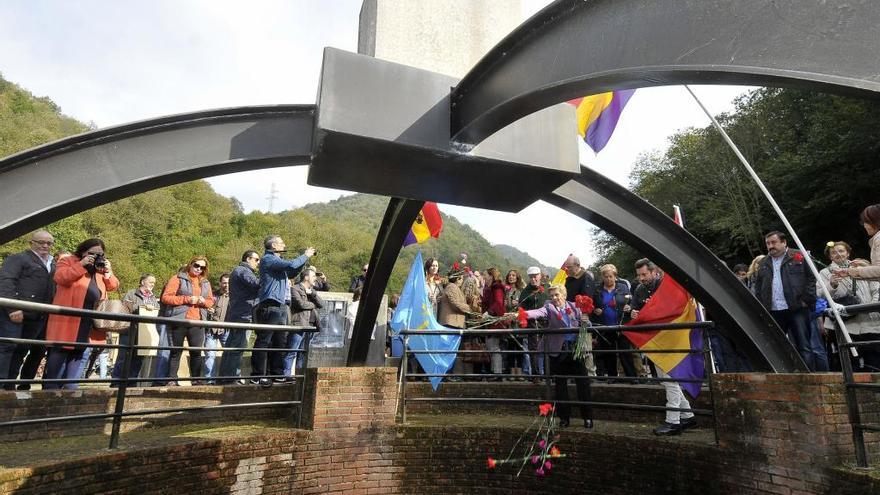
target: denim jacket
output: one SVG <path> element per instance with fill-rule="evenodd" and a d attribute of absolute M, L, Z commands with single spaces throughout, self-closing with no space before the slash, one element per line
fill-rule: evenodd
<path fill-rule="evenodd" d="M 293 259 L 285 260 L 273 251 L 266 251 L 260 262 L 260 287 L 258 295 L 259 304 L 269 300 L 282 304 L 290 301 L 290 286 L 289 279 L 298 275 L 309 259 L 305 254 Z"/>

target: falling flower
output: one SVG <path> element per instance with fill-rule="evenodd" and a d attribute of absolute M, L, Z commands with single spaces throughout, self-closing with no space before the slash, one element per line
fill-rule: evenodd
<path fill-rule="evenodd" d="M 536 474 L 540 477 L 543 477 L 545 474 L 543 467 L 541 467 L 536 470 Z"/>
<path fill-rule="evenodd" d="M 532 464 L 538 464 L 539 460 L 540 460 L 539 456 L 535 455 L 533 455 L 531 459 Z"/>
<path fill-rule="evenodd" d="M 543 466 L 545 469 L 549 471 L 552 467 L 552 463 L 548 460 L 547 462 L 546 460 Z"/>
<path fill-rule="evenodd" d="M 539 411 L 541 416 L 546 416 L 555 409 L 551 403 L 544 403 L 539 405 Z"/>
<path fill-rule="evenodd" d="M 494 469 L 496 466 L 497 462 L 494 458 L 490 456 L 487 461 L 488 467 L 490 469 Z"/>
<path fill-rule="evenodd" d="M 554 445 L 550 450 L 549 452 L 551 457 L 555 458 L 560 456 L 561 455 L 561 451 L 558 447 Z"/>
<path fill-rule="evenodd" d="M 538 444 L 541 449 L 544 449 L 546 445 L 546 440 L 542 439 L 543 440 L 540 440 Z"/>

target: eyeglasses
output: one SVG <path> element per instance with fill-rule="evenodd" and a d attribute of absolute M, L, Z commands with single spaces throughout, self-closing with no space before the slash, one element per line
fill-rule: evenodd
<path fill-rule="evenodd" d="M 203 270 L 207 268 L 207 265 L 195 264 L 193 264 L 192 267 L 201 270 Z"/>
<path fill-rule="evenodd" d="M 46 246 L 52 246 L 54 245 L 54 241 L 39 240 L 30 240 L 30 242 L 36 244 Z"/>

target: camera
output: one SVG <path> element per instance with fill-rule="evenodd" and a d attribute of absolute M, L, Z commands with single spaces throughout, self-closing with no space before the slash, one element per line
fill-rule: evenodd
<path fill-rule="evenodd" d="M 105 255 L 103 254 L 96 254 L 94 258 L 94 262 L 93 264 L 96 269 L 105 269 L 106 267 L 106 262 Z"/>

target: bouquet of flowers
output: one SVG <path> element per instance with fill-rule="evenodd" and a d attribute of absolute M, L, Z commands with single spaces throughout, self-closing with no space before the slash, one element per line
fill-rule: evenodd
<path fill-rule="evenodd" d="M 555 433 L 554 420 L 555 407 L 549 403 L 543 403 L 538 406 L 539 414 L 533 422 L 523 433 L 514 445 L 505 459 L 496 459 L 490 456 L 487 460 L 487 466 L 490 470 L 505 464 L 519 464 L 518 477 L 530 463 L 536 476 L 541 477 L 548 475 L 554 467 L 554 463 L 567 456 L 561 452 L 558 446 L 560 435 Z M 527 443 L 522 440 L 532 437 L 531 443 Z M 533 438 L 530 431 L 537 426 Z"/>

